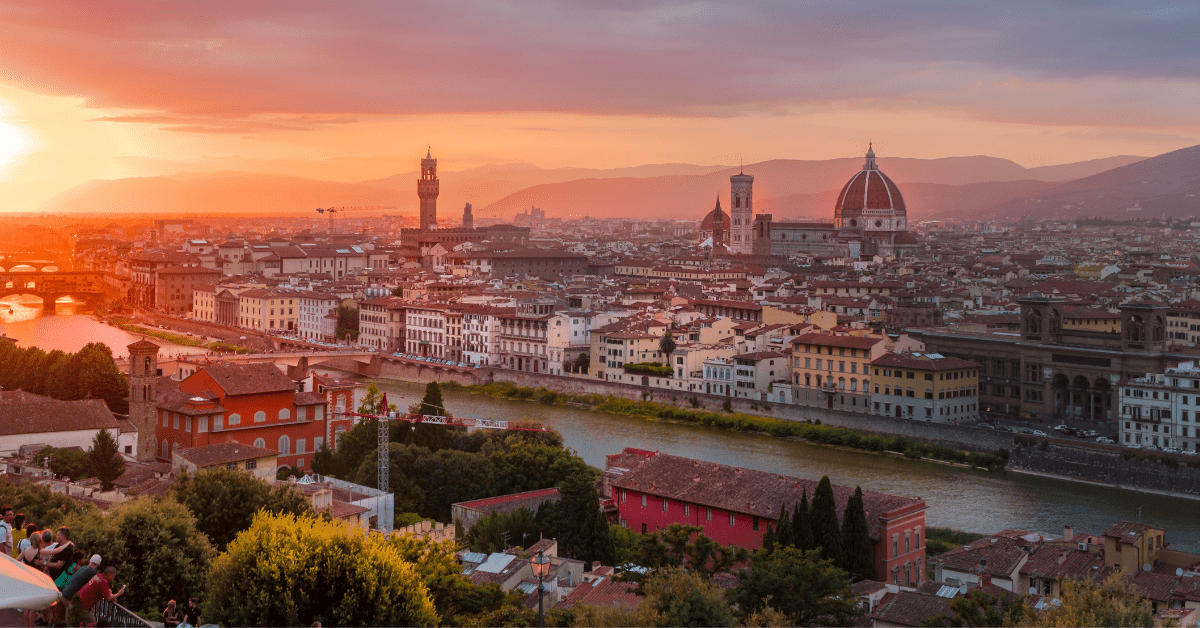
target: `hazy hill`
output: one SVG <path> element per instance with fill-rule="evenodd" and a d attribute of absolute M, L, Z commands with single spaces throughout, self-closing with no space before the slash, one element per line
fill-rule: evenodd
<path fill-rule="evenodd" d="M 1054 187 L 1053 182 L 1027 181 L 987 182 L 958 185 L 912 182 L 903 185 L 902 190 L 912 220 L 951 218 L 970 218 L 988 210 L 997 203 L 1025 197 Z M 831 220 L 834 205 L 840 189 L 810 194 L 791 195 L 756 202 L 756 213 L 772 213 L 777 221 L 795 217 Z"/>
<path fill-rule="evenodd" d="M 719 192 L 728 205 L 729 176 L 739 170 L 733 167 L 684 164 L 661 164 L 612 169 L 544 169 L 521 163 L 485 166 L 461 171 L 448 170 L 443 159 L 439 202 L 440 216 L 454 220 L 466 202 L 474 204 L 476 216 L 509 219 L 516 213 L 537 205 L 553 216 L 639 217 L 652 216 L 696 218 L 712 207 Z M 231 172 L 227 173 L 182 173 L 177 175 L 92 181 L 50 197 L 39 209 L 52 212 L 269 213 L 309 214 L 317 207 L 341 205 L 378 205 L 398 207 L 398 213 L 416 213 L 415 172 L 355 183 L 330 182 L 283 175 Z M 1009 160 L 984 156 L 933 159 L 880 158 L 880 167 L 903 186 L 915 216 L 923 217 L 978 207 L 979 197 L 1005 201 L 1018 196 L 1043 193 L 1036 181 L 1058 181 L 1061 177 L 1091 175 L 1137 157 L 1117 157 L 1072 164 L 1027 169 Z M 862 164 L 862 157 L 827 160 L 776 160 L 746 165 L 744 171 L 755 176 L 756 210 L 784 216 L 802 214 L 825 217 L 832 207 L 832 197 Z M 960 190 L 912 187 L 915 183 L 964 188 Z M 991 182 L 1020 182 L 1013 185 L 975 186 Z"/>
<path fill-rule="evenodd" d="M 588 179 L 538 185 L 518 191 L 485 208 L 481 215 L 509 216 L 536 204 L 554 216 L 606 216 L 635 217 L 653 215 L 676 218 L 698 218 L 714 206 L 717 193 L 721 193 L 724 207 L 728 209 L 729 176 L 739 171 L 735 167 L 704 174 L 635 178 Z M 1073 171 L 1095 173 L 1111 164 L 1134 158 L 1119 158 L 1029 170 L 1009 160 L 984 156 L 924 160 L 907 158 L 878 158 L 879 167 L 901 186 L 914 217 L 929 218 L 966 207 L 981 209 L 999 199 L 1006 200 L 1040 191 L 1051 184 L 1032 180 L 1057 177 Z M 755 212 L 826 217 L 831 213 L 836 194 L 850 177 L 862 167 L 862 157 L 820 161 L 774 160 L 745 166 L 744 172 L 754 175 Z M 910 196 L 909 189 L 914 182 L 949 187 L 966 187 L 960 192 L 929 188 Z M 922 194 L 930 194 L 930 204 L 923 203 Z M 1020 182 L 1009 191 L 1010 182 Z M 984 183 L 997 185 L 973 187 Z"/>
<path fill-rule="evenodd" d="M 1094 174 L 1013 200 L 999 203 L 989 210 L 990 215 L 1010 218 L 1028 214 L 1044 217 L 1074 218 L 1080 216 L 1096 216 L 1114 218 L 1189 216 L 1200 214 L 1200 146 L 1193 146 Z M 1129 210 L 1136 205 L 1142 209 Z"/>

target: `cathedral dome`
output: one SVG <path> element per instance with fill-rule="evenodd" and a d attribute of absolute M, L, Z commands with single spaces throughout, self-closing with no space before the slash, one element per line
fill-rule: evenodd
<path fill-rule="evenodd" d="M 703 220 L 701 226 L 701 231 L 714 231 L 714 224 L 718 230 L 723 231 L 729 228 L 730 222 L 729 216 L 720 206 L 719 197 L 715 208 L 708 213 Z"/>
<path fill-rule="evenodd" d="M 859 218 L 865 212 L 869 215 L 884 212 L 888 215 L 902 216 L 906 215 L 906 205 L 900 191 L 894 182 L 877 168 L 873 148 L 869 148 L 863 168 L 848 181 L 840 192 L 835 205 L 835 223 L 847 227 L 858 227 Z"/>

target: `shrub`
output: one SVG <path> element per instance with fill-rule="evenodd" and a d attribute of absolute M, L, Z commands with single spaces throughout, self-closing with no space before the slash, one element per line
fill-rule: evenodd
<path fill-rule="evenodd" d="M 722 407 L 723 410 L 728 413 L 731 413 L 732 411 L 731 401 L 727 399 L 723 402 Z"/>
<path fill-rule="evenodd" d="M 398 549 L 379 536 L 364 536 L 362 529 L 347 523 L 265 514 L 258 515 L 249 529 L 236 537 L 225 552 L 214 561 L 208 578 L 209 592 L 204 604 L 213 624 L 251 626 L 300 626 L 318 621 L 332 625 L 435 626 L 439 621 L 427 588 L 412 563 L 405 560 Z"/>
<path fill-rule="evenodd" d="M 623 369 L 626 373 L 637 374 L 660 377 L 671 377 L 675 371 L 671 367 L 655 362 L 653 363 L 631 363 L 623 365 Z"/>
<path fill-rule="evenodd" d="M 128 585 L 128 592 L 121 600 L 121 604 L 147 617 L 157 616 L 165 599 L 188 599 L 202 589 L 204 575 L 215 553 L 208 539 L 197 527 L 195 519 L 187 508 L 172 499 L 153 500 L 144 498 L 116 506 L 108 513 L 91 510 L 77 512 L 67 516 L 62 523 L 71 529 L 77 548 L 87 555 L 100 554 L 104 559 L 104 566 L 115 566 L 121 582 Z"/>

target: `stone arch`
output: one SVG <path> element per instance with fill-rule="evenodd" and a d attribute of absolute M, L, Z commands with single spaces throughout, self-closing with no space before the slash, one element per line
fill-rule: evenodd
<path fill-rule="evenodd" d="M 1155 315 L 1153 319 L 1150 340 L 1153 342 L 1160 343 L 1164 341 L 1165 335 L 1163 317 L 1160 315 Z"/>
<path fill-rule="evenodd" d="M 1142 342 L 1145 338 L 1145 322 L 1141 315 L 1135 315 L 1130 316 L 1124 325 L 1125 337 L 1127 341 L 1134 342 Z"/>
<path fill-rule="evenodd" d="M 1042 320 L 1040 311 L 1036 310 L 1032 310 L 1026 315 L 1025 326 L 1025 332 L 1032 334 L 1040 334 L 1041 332 Z"/>

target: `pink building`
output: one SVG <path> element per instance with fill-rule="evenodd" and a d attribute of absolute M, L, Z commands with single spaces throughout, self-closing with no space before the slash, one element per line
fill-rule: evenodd
<path fill-rule="evenodd" d="M 798 478 L 630 448 L 608 457 L 601 490 L 611 521 L 641 534 L 657 531 L 676 523 L 697 526 L 718 543 L 756 549 L 761 548 L 763 535 L 778 519 L 781 505 L 791 512 L 806 491 L 811 502 L 819 481 Z M 898 584 L 912 585 L 923 581 L 925 554 L 925 504 L 923 500 L 864 491 L 863 495 L 870 536 L 875 550 L 877 578 Z M 833 489 L 839 518 L 855 489 L 836 485 Z"/>

